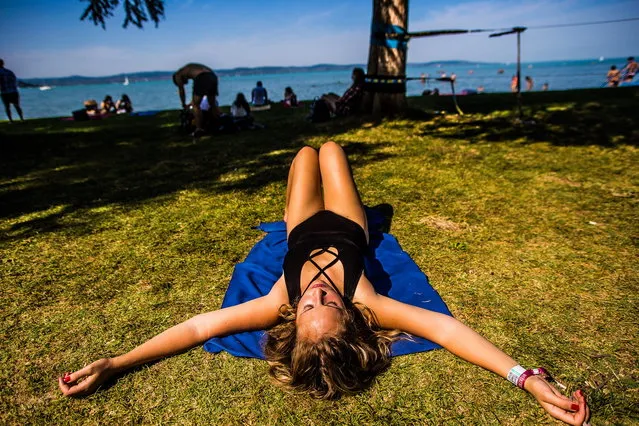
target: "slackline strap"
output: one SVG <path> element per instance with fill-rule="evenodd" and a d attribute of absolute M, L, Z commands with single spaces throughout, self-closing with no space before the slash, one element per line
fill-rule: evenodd
<path fill-rule="evenodd" d="M 379 75 L 367 75 L 365 78 L 365 83 L 364 88 L 366 91 L 378 93 L 406 93 L 406 75 L 399 76 Z"/>

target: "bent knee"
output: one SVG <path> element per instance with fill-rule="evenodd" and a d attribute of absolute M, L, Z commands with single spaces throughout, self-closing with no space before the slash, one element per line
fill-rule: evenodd
<path fill-rule="evenodd" d="M 299 150 L 295 157 L 294 162 L 301 161 L 299 162 L 312 161 L 317 161 L 318 157 L 318 155 L 317 151 L 313 148 L 309 146 L 305 146 Z"/>
<path fill-rule="evenodd" d="M 342 147 L 338 144 L 332 141 L 324 143 L 320 149 L 319 155 L 320 157 L 320 162 L 329 162 L 337 159 L 341 159 L 345 157 L 345 153 Z"/>

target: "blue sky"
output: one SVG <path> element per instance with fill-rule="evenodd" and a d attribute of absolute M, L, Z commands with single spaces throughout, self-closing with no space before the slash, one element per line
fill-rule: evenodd
<path fill-rule="evenodd" d="M 106 31 L 88 21 L 78 20 L 86 4 L 76 0 L 0 0 L 0 57 L 20 78 L 77 75 L 97 76 L 139 71 L 173 70 L 188 62 L 201 62 L 215 69 L 243 66 L 294 65 L 366 63 L 372 6 L 372 0 L 165 0 L 166 18 L 157 29 L 151 24 L 142 30 L 132 27 L 122 30 L 123 17 L 121 11 L 108 21 Z M 567 0 L 427 1 L 411 0 L 409 16 L 409 30 L 456 28 L 498 28 L 518 25 L 529 26 L 634 17 L 639 16 L 639 0 Z M 524 62 L 639 55 L 637 37 L 639 21 L 622 23 L 561 29 L 529 30 L 524 34 L 522 47 Z M 487 34 L 415 39 L 409 43 L 409 62 L 457 59 L 509 62 L 516 60 L 514 37 L 488 39 Z"/>

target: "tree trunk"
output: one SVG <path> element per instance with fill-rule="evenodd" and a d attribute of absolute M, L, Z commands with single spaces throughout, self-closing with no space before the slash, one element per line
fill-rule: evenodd
<path fill-rule="evenodd" d="M 364 100 L 364 106 L 367 111 L 371 111 L 373 115 L 382 116 L 392 115 L 403 110 L 406 106 L 405 82 L 406 64 L 406 46 L 407 42 L 397 37 L 398 33 L 407 32 L 408 18 L 408 0 L 373 0 L 373 10 L 371 32 L 371 40 L 369 54 L 367 74 L 372 78 L 379 76 L 386 81 L 383 77 L 400 78 L 401 83 L 387 84 L 389 83 L 370 84 Z"/>

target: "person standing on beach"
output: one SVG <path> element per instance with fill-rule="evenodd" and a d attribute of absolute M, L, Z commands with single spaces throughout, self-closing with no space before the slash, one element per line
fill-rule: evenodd
<path fill-rule="evenodd" d="M 617 87 L 619 84 L 621 80 L 621 73 L 617 68 L 615 65 L 612 65 L 609 70 L 606 77 L 607 81 L 607 86 L 610 87 Z"/>
<path fill-rule="evenodd" d="M 218 78 L 211 68 L 201 64 L 195 63 L 189 63 L 174 73 L 172 78 L 174 83 L 178 88 L 179 96 L 183 110 L 187 108 L 184 86 L 187 84 L 189 79 L 193 81 L 193 86 L 192 99 L 190 104 L 193 110 L 196 128 L 193 134 L 194 138 L 200 136 L 205 132 L 203 126 L 203 114 L 200 105 L 204 96 L 207 96 L 209 104 L 212 106 L 216 105 L 216 98 L 218 95 Z"/>
<path fill-rule="evenodd" d="M 511 80 L 511 90 L 513 93 L 517 93 L 519 91 L 518 80 L 517 76 L 515 75 L 514 75 Z"/>
<path fill-rule="evenodd" d="M 7 116 L 10 122 L 13 122 L 10 106 L 13 104 L 21 120 L 24 120 L 22 111 L 20 104 L 19 94 L 17 88 L 17 79 L 14 73 L 10 70 L 4 67 L 4 61 L 0 58 L 0 92 Z"/>
<path fill-rule="evenodd" d="M 628 57 L 626 66 L 620 71 L 623 76 L 623 82 L 631 82 L 639 70 L 639 64 L 636 62 L 634 57 Z"/>
<path fill-rule="evenodd" d="M 528 91 L 532 91 L 534 86 L 534 82 L 532 78 L 533 77 L 527 76 L 525 77 L 526 85 L 526 90 Z"/>

